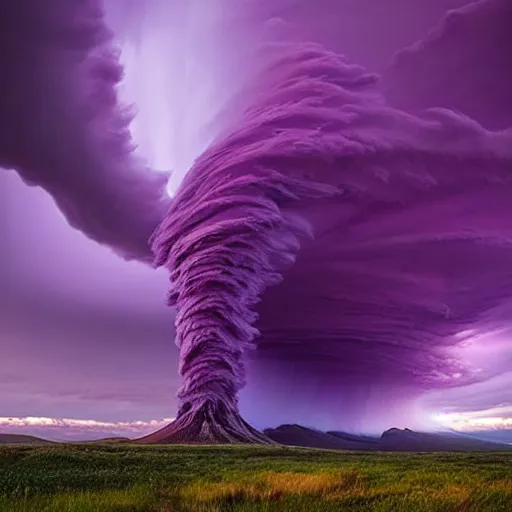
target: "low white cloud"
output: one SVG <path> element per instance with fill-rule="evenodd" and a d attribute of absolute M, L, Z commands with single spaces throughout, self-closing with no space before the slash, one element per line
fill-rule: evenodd
<path fill-rule="evenodd" d="M 146 434 L 159 429 L 171 422 L 175 418 L 165 418 L 157 420 L 142 421 L 110 422 L 87 419 L 55 418 L 43 417 L 0 417 L 0 430 L 5 433 L 13 433 L 39 435 L 54 439 L 86 439 L 90 436 L 94 438 L 113 435 L 135 437 Z"/>
<path fill-rule="evenodd" d="M 472 431 L 497 430 L 512 430 L 512 405 L 505 405 L 501 407 L 495 407 L 491 409 L 467 412 L 446 412 L 434 415 L 433 419 L 442 426 L 454 429 L 454 430 L 471 432 Z"/>

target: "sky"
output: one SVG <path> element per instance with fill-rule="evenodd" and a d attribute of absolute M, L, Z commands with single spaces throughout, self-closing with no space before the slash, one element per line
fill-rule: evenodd
<path fill-rule="evenodd" d="M 174 396 L 177 385 L 177 350 L 173 343 L 173 313 L 165 304 L 167 276 L 138 262 L 124 262 L 110 250 L 91 241 L 79 232 L 70 228 L 50 197 L 41 189 L 24 185 L 14 172 L 1 172 L 0 180 L 2 219 L 0 229 L 5 248 L 2 252 L 0 311 L 0 409 L 2 417 L 66 417 L 104 421 L 145 421 L 172 416 L 175 405 Z M 32 204 L 30 209 L 23 208 L 26 203 Z"/>
<path fill-rule="evenodd" d="M 176 414 L 176 393 L 181 381 L 177 373 L 178 351 L 174 344 L 173 310 L 165 305 L 169 277 L 164 269 L 155 270 L 137 261 L 126 261 L 70 226 L 51 198 L 42 188 L 28 186 L 11 170 L 0 171 L 0 237 L 2 241 L 0 277 L 0 432 L 29 433 L 58 440 L 83 439 L 113 435 L 136 436 L 146 434 L 165 424 Z M 210 69 L 201 58 L 211 17 L 203 15 L 197 23 L 191 10 L 187 31 L 175 36 L 180 45 L 173 53 L 164 50 L 158 40 L 167 29 L 148 31 L 148 25 L 137 26 L 138 38 L 133 37 L 132 17 L 118 15 L 119 3 L 110 2 L 108 14 L 122 45 L 126 76 L 122 91 L 126 99 L 138 103 L 139 115 L 131 128 L 143 154 L 153 168 L 173 172 L 168 192 L 173 195 L 187 169 L 212 139 L 215 130 L 196 131 L 196 126 L 213 122 L 225 100 L 221 93 L 223 83 L 212 63 Z M 467 431 L 512 431 L 512 333 L 492 334 L 492 341 L 478 338 L 462 350 L 465 360 L 489 376 L 483 382 L 453 389 L 426 393 L 418 402 L 416 417 L 376 419 L 369 410 L 360 428 L 379 431 L 392 427 L 446 427 Z M 378 48 L 381 54 L 356 45 L 348 36 L 346 41 L 356 60 L 380 72 L 396 51 L 420 38 L 447 8 L 461 6 L 464 2 L 449 1 L 415 11 L 406 29 L 411 33 L 396 33 L 396 40 Z M 264 410 L 276 388 L 282 396 L 276 405 L 293 399 L 293 386 L 265 383 L 255 386 L 250 380 L 241 394 L 241 411 L 260 428 L 285 423 L 290 416 L 277 405 L 272 417 L 273 425 L 259 423 L 258 412 Z M 184 68 L 203 87 L 193 92 L 192 113 L 178 108 L 190 94 L 186 81 L 177 85 L 174 76 Z M 167 113 L 168 121 L 155 122 L 153 94 L 163 97 L 158 109 Z M 311 24 L 310 36 L 327 40 L 336 33 Z M 150 19 L 164 18 L 166 13 L 155 0 Z M 214 64 L 226 43 L 222 41 L 209 54 Z M 182 46 L 187 37 L 199 40 L 199 45 Z M 392 9 L 402 13 L 404 3 L 394 2 Z M 371 21 L 367 6 L 358 14 Z M 305 420 L 304 411 L 297 411 L 296 419 Z M 143 65 L 153 80 L 140 73 Z M 385 31 L 375 36 L 388 41 Z M 238 65 L 234 55 L 229 66 Z M 199 65 L 190 66 L 188 58 Z"/>

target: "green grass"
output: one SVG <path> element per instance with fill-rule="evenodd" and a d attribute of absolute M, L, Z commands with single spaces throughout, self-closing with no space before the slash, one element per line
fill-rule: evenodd
<path fill-rule="evenodd" d="M 241 446 L 168 446 L 98 445 L 78 445 L 26 446 L 0 446 L 0 512 L 176 512 L 180 511 L 207 512 L 235 511 L 252 512 L 370 511 L 381 512 L 508 512 L 512 511 L 512 453 L 461 453 L 425 454 L 336 452 L 285 447 L 274 448 Z"/>

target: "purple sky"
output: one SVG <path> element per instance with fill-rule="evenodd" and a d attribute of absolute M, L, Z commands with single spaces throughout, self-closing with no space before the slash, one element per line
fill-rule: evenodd
<path fill-rule="evenodd" d="M 178 350 L 174 345 L 173 311 L 165 305 L 168 276 L 164 269 L 155 270 L 135 261 L 128 262 L 71 227 L 45 190 L 25 185 L 15 172 L 0 172 L 0 238 L 2 242 L 0 276 L 0 431 L 32 432 L 63 439 L 114 433 L 133 435 L 156 429 L 150 421 L 173 417 L 176 412 Z M 466 3 L 460 0 L 393 0 L 385 14 L 387 23 L 374 11 L 382 0 L 344 1 L 346 12 L 331 17 L 333 1 L 321 0 L 313 11 L 307 1 L 292 0 L 266 4 L 267 11 L 256 13 L 263 19 L 271 19 L 262 30 L 254 23 L 252 31 L 234 31 L 231 41 L 221 37 L 218 22 L 229 24 L 217 11 L 198 10 L 202 1 L 191 2 L 188 10 L 178 1 L 175 12 L 159 0 L 149 1 L 143 14 L 133 1 L 132 12 L 124 9 L 130 0 L 108 0 L 108 18 L 123 45 L 126 74 L 122 95 L 139 106 L 139 116 L 131 127 L 141 153 L 153 168 L 174 171 L 170 188 L 173 193 L 187 169 L 218 132 L 220 111 L 230 94 L 251 78 L 250 70 L 238 73 L 234 81 L 229 74 L 246 54 L 233 44 L 244 42 L 249 53 L 263 32 L 286 30 L 291 38 L 312 38 L 348 54 L 355 61 L 379 72 L 385 69 L 396 51 L 421 39 L 446 10 Z M 504 333 L 476 341 L 462 350 L 464 360 L 488 375 L 484 382 L 447 391 L 427 393 L 404 414 L 386 403 L 387 412 L 378 410 L 386 395 L 375 390 L 363 399 L 364 409 L 357 427 L 371 432 L 393 426 L 429 427 L 441 412 L 467 416 L 442 416 L 444 424 L 468 428 L 464 418 L 481 428 L 509 427 L 512 414 L 512 334 Z M 315 386 L 301 389 L 302 368 L 292 363 L 284 373 L 255 361 L 249 365 L 248 385 L 241 393 L 241 408 L 246 418 L 259 428 L 291 421 L 308 422 L 310 416 L 302 404 L 319 399 L 314 388 L 323 384 L 313 380 Z M 104 422 L 96 427 L 65 421 L 49 428 L 47 419 L 8 423 L 4 418 L 66 418 Z M 374 35 L 370 43 L 355 32 L 354 25 Z M 332 427 L 332 419 L 317 417 L 314 425 Z M 291 406 L 299 389 L 305 398 L 299 406 Z M 187 68 L 190 81 L 174 79 Z M 175 30 L 169 37 L 165 15 Z M 202 84 L 191 92 L 191 82 Z M 244 15 L 233 11 L 233 19 Z M 161 64 L 168 62 L 168 72 Z M 181 108 L 188 102 L 190 110 Z"/>
<path fill-rule="evenodd" d="M 148 420 L 172 415 L 177 381 L 177 351 L 173 344 L 173 314 L 165 305 L 166 275 L 136 262 L 124 262 L 109 249 L 98 245 L 69 227 L 49 196 L 41 189 L 26 187 L 14 172 L 3 172 L 0 176 L 2 219 L 0 229 L 5 248 L 2 253 L 0 309 L 0 406 L 1 416 L 38 416 L 87 418 L 112 421 L 123 420 Z M 37 253 L 37 265 L 31 258 Z"/>

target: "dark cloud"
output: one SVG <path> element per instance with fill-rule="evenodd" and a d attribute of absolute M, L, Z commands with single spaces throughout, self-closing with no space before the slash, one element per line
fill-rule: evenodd
<path fill-rule="evenodd" d="M 88 237 L 109 246 L 126 258 L 149 261 L 151 257 L 146 241 L 165 211 L 164 188 L 166 176 L 152 172 L 132 154 L 133 144 L 129 133 L 130 111 L 118 103 L 116 87 L 124 75 L 109 31 L 104 23 L 101 1 L 70 2 L 62 0 L 2 2 L 0 9 L 0 66 L 3 71 L 0 87 L 0 167 L 16 170 L 27 184 L 43 187 L 53 198 L 72 226 L 83 231 Z"/>
<path fill-rule="evenodd" d="M 386 93 L 391 102 L 400 108 L 415 110 L 436 106 L 458 110 L 472 117 L 490 129 L 503 129 L 512 126 L 512 103 L 510 99 L 510 85 L 512 81 L 512 68 L 509 57 L 512 46 L 512 3 L 508 0 L 479 0 L 457 10 L 450 11 L 426 38 L 421 39 L 410 47 L 399 52 L 393 64 L 386 74 L 384 82 Z"/>
<path fill-rule="evenodd" d="M 371 70 L 380 72 L 388 66 L 394 54 L 405 47 L 423 38 L 428 32 L 448 10 L 468 4 L 471 0 L 319 0 L 313 2 L 308 0 L 268 0 L 259 4 L 260 16 L 264 19 L 273 19 L 275 27 L 289 40 L 300 42 L 316 42 Z"/>

